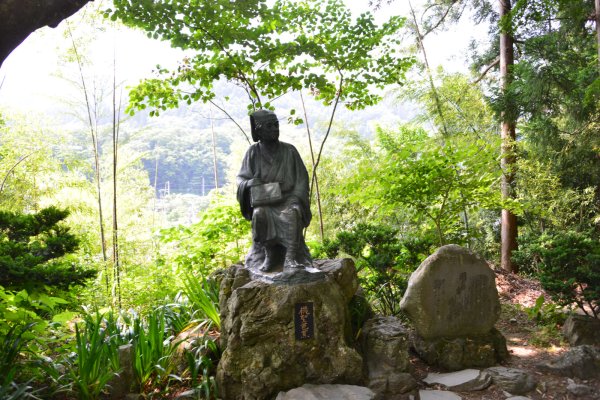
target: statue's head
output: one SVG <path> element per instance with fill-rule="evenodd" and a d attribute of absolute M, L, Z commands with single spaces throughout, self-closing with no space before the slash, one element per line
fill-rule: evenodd
<path fill-rule="evenodd" d="M 252 138 L 256 143 L 260 140 L 265 141 L 277 141 L 279 137 L 279 122 L 274 112 L 262 109 L 255 112 L 250 115 L 251 129 Z"/>

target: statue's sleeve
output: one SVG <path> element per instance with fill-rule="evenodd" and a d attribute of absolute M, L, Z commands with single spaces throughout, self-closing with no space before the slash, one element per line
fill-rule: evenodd
<path fill-rule="evenodd" d="M 253 208 L 251 207 L 250 198 L 249 182 L 254 176 L 253 167 L 252 163 L 253 159 L 252 155 L 254 146 L 251 146 L 246 153 L 243 159 L 241 168 L 237 176 L 237 199 L 240 205 L 240 209 L 242 214 L 245 219 L 250 220 L 252 219 Z"/>

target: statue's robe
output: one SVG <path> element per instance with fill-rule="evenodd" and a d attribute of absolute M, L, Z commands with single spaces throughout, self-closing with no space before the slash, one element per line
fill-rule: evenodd
<path fill-rule="evenodd" d="M 276 266 L 282 265 L 286 247 L 297 242 L 296 260 L 300 265 L 311 266 L 311 258 L 303 238 L 302 230 L 309 225 L 312 216 L 309 204 L 308 173 L 297 150 L 293 145 L 278 141 L 278 148 L 273 157 L 269 157 L 269 153 L 261 149 L 261 143 L 253 144 L 245 154 L 240 171 L 237 177 L 237 197 L 243 217 L 252 222 L 253 245 L 246 257 L 246 267 L 257 268 L 261 266 L 265 257 L 265 245 L 274 248 Z M 282 195 L 281 201 L 273 205 L 253 207 L 250 198 L 250 179 L 259 178 L 264 183 L 279 182 Z"/>

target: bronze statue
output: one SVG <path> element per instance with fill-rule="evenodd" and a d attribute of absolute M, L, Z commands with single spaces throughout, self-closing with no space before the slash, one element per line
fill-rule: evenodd
<path fill-rule="evenodd" d="M 256 143 L 250 146 L 244 157 L 237 179 L 238 186 L 237 195 L 243 216 L 252 222 L 252 232 L 253 244 L 246 258 L 246 267 L 266 272 L 278 269 L 283 265 L 283 270 L 292 270 L 305 269 L 313 264 L 302 234 L 303 229 L 308 226 L 312 217 L 309 202 L 308 175 L 299 153 L 293 145 L 279 141 L 279 124 L 276 116 L 272 111 L 260 110 L 250 115 L 252 138 Z"/>

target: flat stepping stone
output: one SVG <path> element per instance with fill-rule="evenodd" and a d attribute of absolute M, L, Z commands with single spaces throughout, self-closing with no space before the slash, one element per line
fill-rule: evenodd
<path fill-rule="evenodd" d="M 419 399 L 422 400 L 462 400 L 462 398 L 456 394 L 452 392 L 448 391 L 434 390 L 419 390 Z"/>
<path fill-rule="evenodd" d="M 461 371 L 446 373 L 429 373 L 423 381 L 428 384 L 441 384 L 451 390 L 460 391 L 474 391 L 483 390 L 490 386 L 492 382 L 492 378 L 490 374 L 484 371 L 480 371 L 476 369 L 466 369 Z"/>
<path fill-rule="evenodd" d="M 351 385 L 332 384 L 318 385 L 306 384 L 301 387 L 285 392 L 280 392 L 276 398 L 276 400 L 371 400 L 375 397 L 375 393 L 368 388 L 359 386 Z"/>

